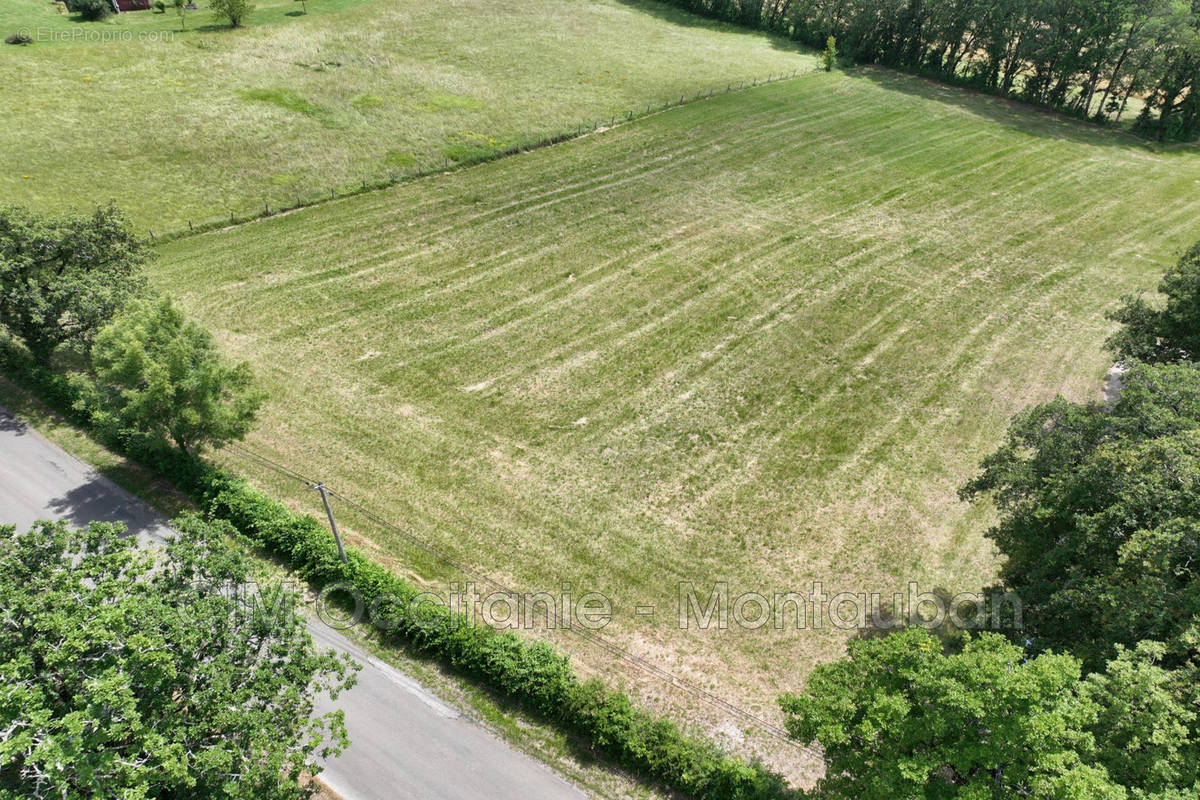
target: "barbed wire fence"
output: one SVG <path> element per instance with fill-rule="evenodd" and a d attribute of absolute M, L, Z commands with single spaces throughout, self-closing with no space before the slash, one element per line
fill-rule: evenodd
<path fill-rule="evenodd" d="M 296 193 L 294 197 L 274 200 L 264 198 L 262 206 L 239 213 L 232 210 L 228 215 L 199 221 L 189 219 L 184 227 L 171 230 L 146 229 L 151 242 L 160 243 L 191 235 L 260 220 L 346 198 L 418 180 L 429 176 L 463 169 L 564 142 L 641 119 L 684 105 L 731 93 L 792 79 L 805 71 L 796 69 L 790 72 L 772 73 L 765 78 L 728 82 L 724 88 L 716 87 L 648 103 L 644 109 L 640 107 L 599 119 L 589 120 L 548 135 L 462 159 L 455 159 L 445 156 L 424 164 L 393 170 L 373 179 L 362 179 L 332 187 L 320 193 Z"/>

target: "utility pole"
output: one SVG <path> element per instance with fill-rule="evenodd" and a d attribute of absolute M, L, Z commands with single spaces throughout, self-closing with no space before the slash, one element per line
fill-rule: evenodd
<path fill-rule="evenodd" d="M 336 542 L 339 554 L 343 563 L 348 563 L 347 557 L 340 536 L 329 501 L 326 488 L 323 483 L 318 483 L 315 488 L 320 494 L 326 511 L 330 526 Z"/>

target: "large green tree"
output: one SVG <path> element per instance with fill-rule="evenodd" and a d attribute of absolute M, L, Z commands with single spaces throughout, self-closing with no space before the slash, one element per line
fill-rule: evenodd
<path fill-rule="evenodd" d="M 1109 316 L 1123 326 L 1110 338 L 1109 345 L 1119 359 L 1160 363 L 1167 362 L 1200 361 L 1200 242 L 1181 258 L 1177 265 L 1165 274 L 1158 288 L 1164 299 L 1160 305 L 1152 305 L 1141 296 L 1126 298 L 1124 306 Z"/>
<path fill-rule="evenodd" d="M 182 312 L 167 298 L 152 301 L 138 301 L 96 336 L 91 358 L 101 387 L 110 394 L 108 412 L 120 427 L 167 439 L 183 452 L 194 454 L 209 446 L 218 446 L 245 436 L 264 397 L 252 389 L 252 371 L 247 363 L 230 364 L 220 355 L 206 329 L 186 319 Z"/>
<path fill-rule="evenodd" d="M 1080 404 L 1058 398 L 1017 415 L 999 449 L 984 460 L 982 473 L 962 490 L 964 497 L 991 496 L 999 513 L 990 535 L 1002 553 L 1001 584 L 990 591 L 1015 594 L 1022 608 L 1005 637 L 990 632 L 949 653 L 946 642 L 921 629 L 851 643 L 849 659 L 816 668 L 803 695 L 780 698 L 792 736 L 823 745 L 827 772 L 818 789 L 821 796 L 854 800 L 1029 797 L 1050 800 L 1198 800 L 1200 794 L 1200 364 L 1193 363 L 1200 328 L 1199 247 L 1162 282 L 1167 301 L 1160 309 L 1132 299 L 1115 318 L 1126 324 L 1110 341 L 1129 367 L 1115 402 Z"/>
<path fill-rule="evenodd" d="M 1080 680 L 1080 663 L 1069 656 L 1044 654 L 1029 660 L 1022 648 L 993 633 L 969 639 L 960 653 L 945 655 L 937 638 L 921 628 L 910 628 L 890 636 L 852 641 L 847 659 L 816 667 L 809 677 L 803 695 L 786 695 L 780 700 L 790 734 L 803 742 L 818 742 L 825 752 L 825 775 L 817 789 L 818 796 L 836 800 L 938 800 L 948 798 L 1009 800 L 1014 797 L 1116 799 L 1127 796 L 1102 767 L 1085 762 L 1096 748 L 1089 730 L 1099 718 L 1100 708 L 1092 698 L 1075 692 Z"/>
<path fill-rule="evenodd" d="M 1189 674 L 1160 667 L 1163 646 L 1147 641 L 1133 650 L 1123 650 L 1101 670 L 1081 679 L 1081 664 L 1075 657 L 1045 653 L 1031 658 L 1023 648 L 992 632 L 968 639 L 960 652 L 946 653 L 937 637 L 918 627 L 884 637 L 852 641 L 847 659 L 815 668 L 802 695 L 786 695 L 780 700 L 790 734 L 803 741 L 822 745 L 826 770 L 815 795 L 830 800 L 1008 800 L 1013 797 L 1052 800 L 1189 800 L 1200 797 L 1200 749 L 1196 731 L 1195 689 Z"/>
<path fill-rule="evenodd" d="M 1200 797 L 1200 741 L 1197 737 L 1198 691 L 1195 672 L 1191 670 L 1170 671 L 1159 665 L 1165 650 L 1160 643 L 1144 641 L 1131 651 L 1119 647 L 1117 657 L 1108 663 L 1103 671 L 1090 674 L 1077 691 L 1097 705 L 1101 711 L 1093 728 L 1096 740 L 1095 761 L 1129 788 L 1131 797 L 1176 800 Z"/>
<path fill-rule="evenodd" d="M 1038 649 L 1052 648 L 1076 653 L 1094 670 L 1112 656 L 1116 644 L 1132 647 L 1145 638 L 1165 642 L 1168 662 L 1179 666 L 1196 657 L 1200 645 L 1200 368 L 1192 365 L 1134 365 L 1124 377 L 1124 389 L 1114 407 L 1069 403 L 1061 398 L 1025 411 L 1013 421 L 1004 444 L 984 461 L 982 473 L 963 490 L 966 498 L 988 493 L 999 507 L 999 521 L 988 533 L 1005 556 L 1001 572 L 1004 587 L 1022 600 L 1025 627 L 1015 634 Z"/>
<path fill-rule="evenodd" d="M 354 682 L 350 659 L 318 651 L 284 590 L 265 590 L 256 606 L 228 587 L 245 585 L 249 569 L 241 556 L 224 545 L 221 531 L 193 517 L 179 521 L 179 535 L 162 554 L 139 548 L 114 525 L 94 524 L 85 530 L 72 530 L 62 523 L 39 523 L 26 533 L 0 526 L 0 798 L 128 798 L 172 800 L 288 800 L 310 796 L 304 775 L 320 771 L 314 759 L 338 751 L 347 744 L 340 712 L 314 717 L 314 697 L 325 690 L 335 694 Z"/>
<path fill-rule="evenodd" d="M 127 302 L 146 288 L 141 270 L 148 253 L 143 243 L 133 234 L 125 217 L 111 205 L 88 216 L 45 218 L 17 208 L 0 208 L 0 322 L 10 333 L 22 340 L 39 362 L 46 365 L 56 347 L 67 342 L 88 342 Z"/>

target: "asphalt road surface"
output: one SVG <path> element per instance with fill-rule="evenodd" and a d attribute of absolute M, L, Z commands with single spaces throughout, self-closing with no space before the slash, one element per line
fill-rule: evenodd
<path fill-rule="evenodd" d="M 422 688 L 416 681 L 368 655 L 332 628 L 315 621 L 308 627 L 318 643 L 349 653 L 363 665 L 356 687 L 342 694 L 335 705 L 326 699 L 319 711 L 343 708 L 352 745 L 342 756 L 329 762 L 320 777 L 347 800 L 582 800 L 588 796 L 541 763 L 507 745 Z M 24 529 L 39 519 L 65 519 L 78 526 L 93 521 L 121 521 L 142 543 L 161 541 L 172 533 L 167 523 L 150 508 L 0 408 L 0 522 Z"/>

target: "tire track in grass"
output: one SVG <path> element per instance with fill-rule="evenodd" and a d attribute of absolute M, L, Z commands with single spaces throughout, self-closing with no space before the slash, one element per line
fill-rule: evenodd
<path fill-rule="evenodd" d="M 607 176 L 580 183 L 585 185 L 572 185 L 579 190 L 564 197 L 558 197 L 535 206 L 532 210 L 548 209 L 567 200 L 575 201 L 587 195 L 609 191 L 635 181 L 645 182 L 669 170 L 680 170 L 696 162 L 712 145 L 712 140 L 698 140 L 693 147 L 681 151 L 675 146 L 664 146 L 663 150 L 650 161 L 662 162 L 651 169 L 644 169 L 648 162 L 645 158 L 616 173 L 619 179 L 610 181 Z M 454 232 L 464 227 L 474 227 L 487 215 L 493 213 L 502 220 L 531 210 L 522 200 L 490 212 L 486 212 L 433 232 L 423 238 L 444 241 Z M 467 274 L 471 279 L 464 284 L 450 283 L 439 293 L 446 294 L 467 288 L 487 278 L 487 273 L 480 271 L 478 262 L 463 267 L 445 277 L 453 279 L 459 274 Z M 771 127 L 758 129 L 758 137 L 764 138 L 774 133 L 776 128 L 786 127 L 792 120 L 783 120 Z M 438 254 L 436 249 L 432 251 L 411 251 L 411 258 L 430 258 Z M 338 282 L 344 277 L 336 272 L 321 276 L 321 281 Z M 305 291 L 313 287 L 313 283 L 298 283 L 294 288 L 298 291 Z M 386 266 L 390 269 L 398 268 L 399 264 L 393 258 Z M 424 298 L 418 296 L 407 302 L 417 302 Z M 548 194 L 562 192 L 568 189 L 560 189 Z M 603 211 L 598 211 L 595 216 L 603 215 Z M 500 161 L 494 166 L 502 166 Z M 854 112 L 846 111 L 847 116 Z"/>
<path fill-rule="evenodd" d="M 957 437 L 955 418 L 941 413 L 948 401 L 977 405 L 990 370 L 1014 371 L 1012 349 L 1036 353 L 1057 330 L 1066 334 L 1056 350 L 1078 352 L 1077 338 L 1095 336 L 1083 299 L 1108 252 L 1159 254 L 1162 242 L 1136 247 L 1146 233 L 1179 238 L 1196 220 L 1180 161 L 1133 161 L 1086 143 L 1011 133 L 997 122 L 921 115 L 936 105 L 871 88 L 824 101 L 767 92 L 741 107 L 686 108 L 565 148 L 382 193 L 299 225 L 278 221 L 261 241 L 236 236 L 221 256 L 290 267 L 272 252 L 294 231 L 301 273 L 245 303 L 226 285 L 196 295 L 229 320 L 218 304 L 236 302 L 253 316 L 252 333 L 272 337 L 264 352 L 296 413 L 261 434 L 283 462 L 310 457 L 323 478 L 362 496 L 384 497 L 388 512 L 475 564 L 485 564 L 524 587 L 567 573 L 629 597 L 656 594 L 671 575 L 772 581 L 821 569 L 849 581 L 877 581 L 906 564 L 901 526 L 924 519 L 934 556 L 964 531 L 959 516 L 935 517 L 942 469 L 931 455 Z M 695 640 L 622 618 L 622 641 L 647 639 L 692 667 L 721 668 L 721 686 L 758 697 L 774 684 L 749 669 L 774 644 L 732 638 L 706 653 Z M 1151 220 L 1129 197 L 1148 185 L 1187 203 Z M 546 433 L 556 404 L 591 417 L 582 429 Z M 833 640 L 785 637 L 777 647 L 807 657 L 829 652 Z M 904 515 L 878 521 L 867 512 L 872 501 L 900 504 Z M 965 575 L 962 557 L 933 559 L 931 573 Z M 291 346 L 335 365 L 282 363 Z M 492 377 L 492 389 L 469 395 L 453 380 Z M 244 277 L 260 264 L 214 269 L 218 281 Z M 402 402 L 437 420 L 390 420 Z M 1077 373 L 1047 361 L 1030 382 Z M 386 351 L 383 359 L 349 367 L 362 347 Z M 991 409 L 969 407 L 973 427 L 991 426 Z M 877 524 L 880 541 L 864 544 L 853 531 Z M 298 432 L 329 413 L 326 436 Z M 408 229 L 401 218 L 415 207 L 429 217 Z M 1100 291 L 1133 282 L 1127 267 Z M 322 329 L 296 325 L 289 316 L 320 318 Z M 753 532 L 800 529 L 806 532 L 759 539 Z M 488 208 L 471 204 L 472 193 L 488 193 Z M 806 449 L 817 454 L 810 464 L 791 463 Z M 1128 186 L 1118 202 L 1101 191 Z M 192 272 L 219 261 L 191 260 Z M 744 551 L 732 540 L 749 532 Z M 652 237 L 663 250 L 637 244 Z"/>

